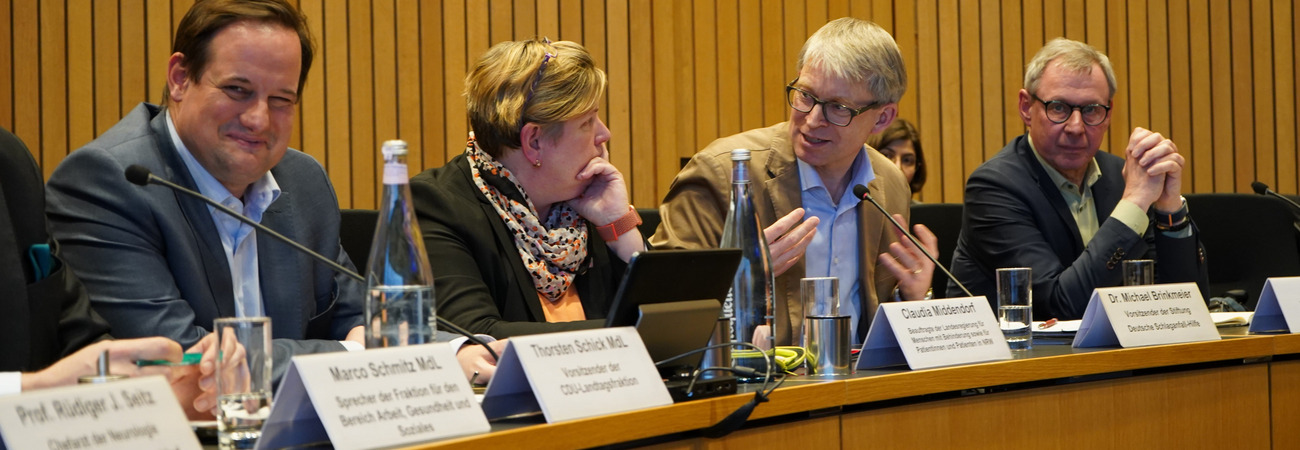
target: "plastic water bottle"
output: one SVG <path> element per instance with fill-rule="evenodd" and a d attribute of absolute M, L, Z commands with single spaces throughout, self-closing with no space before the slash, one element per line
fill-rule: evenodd
<path fill-rule="evenodd" d="M 736 149 L 731 152 L 733 167 L 732 188 L 730 206 L 723 231 L 721 247 L 742 249 L 742 257 L 723 311 L 724 315 L 730 314 L 733 341 L 751 343 L 772 357 L 775 346 L 774 297 L 774 281 L 769 250 L 751 198 L 748 171 L 750 151 L 746 149 Z M 743 377 L 738 378 L 747 381 L 758 381 L 768 370 L 763 353 L 746 346 L 735 346 L 732 350 L 733 365 L 755 368 L 761 376 L 750 380 Z"/>
<path fill-rule="evenodd" d="M 366 276 L 368 297 L 365 306 L 366 348 L 388 347 L 429 343 L 434 342 L 436 326 L 435 318 L 433 277 L 411 202 L 408 173 L 405 159 L 408 152 L 407 144 L 400 140 L 390 140 L 383 143 L 382 152 L 384 158 L 383 193 L 379 219 L 372 244 Z"/>

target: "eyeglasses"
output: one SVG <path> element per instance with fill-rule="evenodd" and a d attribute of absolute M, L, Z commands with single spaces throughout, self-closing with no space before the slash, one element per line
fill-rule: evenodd
<path fill-rule="evenodd" d="M 1100 124 L 1108 117 L 1110 106 L 1099 104 L 1074 105 L 1058 100 L 1046 101 L 1040 98 L 1035 94 L 1030 94 L 1034 99 L 1042 103 L 1044 106 L 1047 118 L 1054 123 L 1060 124 L 1067 122 L 1075 110 L 1079 111 L 1083 123 L 1089 126 L 1095 126 Z"/>
<path fill-rule="evenodd" d="M 828 122 L 841 127 L 845 127 L 849 125 L 854 117 L 867 111 L 883 105 L 884 103 L 879 101 L 873 102 L 861 108 L 854 108 L 835 102 L 821 100 L 812 94 L 793 85 L 797 78 L 786 86 L 786 99 L 791 108 L 802 113 L 809 113 L 816 105 L 821 105 L 824 119 Z"/>

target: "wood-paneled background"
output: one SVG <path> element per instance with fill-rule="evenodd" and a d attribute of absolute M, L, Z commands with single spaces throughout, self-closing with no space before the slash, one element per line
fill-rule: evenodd
<path fill-rule="evenodd" d="M 1028 59 L 1050 38 L 1063 36 L 1088 42 L 1111 56 L 1119 81 L 1107 149 L 1122 149 L 1132 126 L 1146 126 L 1172 137 L 1189 161 L 1186 192 L 1249 192 L 1249 182 L 1260 179 L 1284 193 L 1297 193 L 1296 110 L 1297 10 L 1291 0 L 695 0 L 298 0 L 317 38 L 320 52 L 305 88 L 292 145 L 314 155 L 327 167 L 344 207 L 374 207 L 377 198 L 379 142 L 400 137 L 419 150 L 411 162 L 415 170 L 438 166 L 462 150 L 467 127 L 461 93 L 466 67 L 494 42 L 538 36 L 582 42 L 609 74 L 610 86 L 601 111 L 615 138 L 609 143 L 613 161 L 628 176 L 635 205 L 656 205 L 684 158 L 717 137 L 785 120 L 789 113 L 781 94 L 805 38 L 830 19 L 848 15 L 873 20 L 895 35 L 906 61 L 910 85 L 901 105 L 901 116 L 916 122 L 923 134 L 930 179 L 920 198 L 929 202 L 961 202 L 963 180 L 979 164 L 1024 130 L 1013 103 Z M 140 101 L 159 101 L 172 30 L 193 0 L 0 0 L 0 124 L 25 139 L 48 175 L 67 153 L 102 133 Z"/>

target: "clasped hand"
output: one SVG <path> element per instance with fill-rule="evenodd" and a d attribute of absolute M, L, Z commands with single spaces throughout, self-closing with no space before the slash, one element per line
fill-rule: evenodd
<path fill-rule="evenodd" d="M 1185 160 L 1173 142 L 1159 134 L 1138 126 L 1132 133 L 1125 151 L 1125 163 L 1123 171 L 1126 186 L 1123 198 L 1132 202 L 1144 210 L 1153 205 L 1158 211 L 1173 212 L 1181 208 L 1181 177 L 1185 164 Z"/>

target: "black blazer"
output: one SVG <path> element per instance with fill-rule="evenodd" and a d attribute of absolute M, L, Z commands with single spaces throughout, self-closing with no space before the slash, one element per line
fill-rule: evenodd
<path fill-rule="evenodd" d="M 28 250 L 35 244 L 48 243 L 57 250 L 48 236 L 44 211 L 44 190 L 40 169 L 24 144 L 10 132 L 0 128 L 0 309 L 0 371 L 37 371 L 95 341 L 108 338 L 108 324 L 92 310 L 82 285 L 61 262 L 56 262 L 57 269 L 41 280 L 35 280 L 35 271 L 28 256 Z"/>
<path fill-rule="evenodd" d="M 411 180 L 413 201 L 434 277 L 437 314 L 473 332 L 504 338 L 516 335 L 595 328 L 604 324 L 597 320 L 605 317 L 627 264 L 611 254 L 592 224 L 587 223 L 590 236 L 585 270 L 574 280 L 588 321 L 547 324 L 536 288 L 517 251 L 512 236 L 492 206 L 473 183 L 467 158 L 462 153 L 442 167 L 421 172 Z"/>
<path fill-rule="evenodd" d="M 1082 318 L 1094 287 L 1120 286 L 1122 274 L 1120 262 L 1124 259 L 1157 259 L 1157 283 L 1197 282 L 1203 294 L 1208 284 L 1207 269 L 1194 224 L 1192 237 L 1173 238 L 1149 225 L 1145 236 L 1139 236 L 1119 220 L 1110 220 L 1110 215 L 1122 197 L 1125 184 L 1122 173 L 1124 159 L 1101 150 L 1095 157 L 1103 176 L 1091 187 L 1100 229 L 1089 243 L 1082 242 L 1077 224 L 1058 189 L 1034 155 L 1025 135 L 1012 140 L 996 155 L 973 172 L 966 185 L 963 224 L 951 268 L 952 272 L 975 295 L 985 295 L 996 305 L 996 269 L 1003 267 L 1031 267 L 1033 274 L 1033 315 L 1037 320 Z M 960 292 L 951 281 L 947 292 Z"/>

